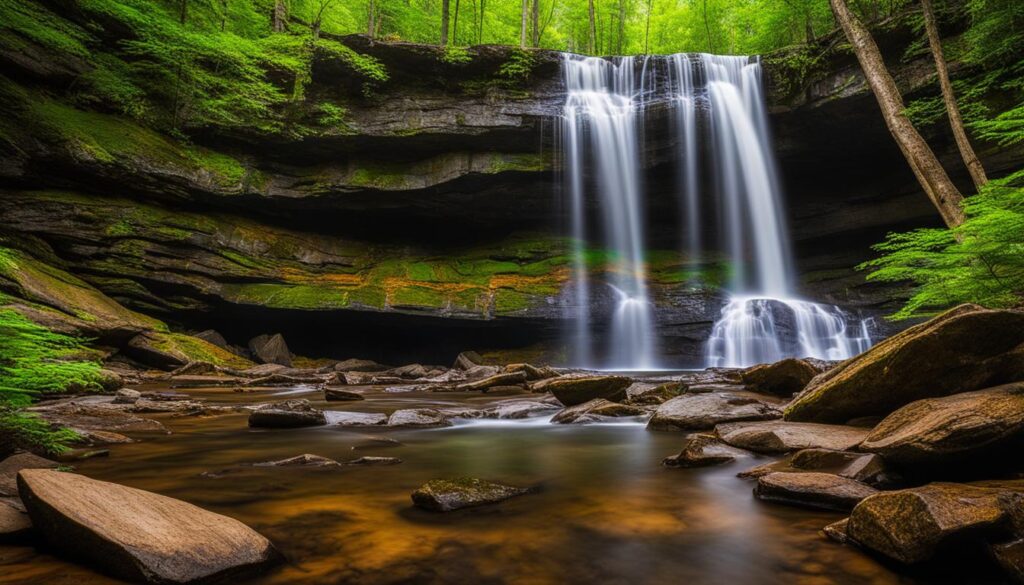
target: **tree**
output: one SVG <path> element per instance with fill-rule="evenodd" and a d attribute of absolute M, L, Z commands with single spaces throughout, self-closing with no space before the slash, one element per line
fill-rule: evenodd
<path fill-rule="evenodd" d="M 708 5 L 707 0 L 703 0 L 703 18 L 707 37 L 708 49 L 709 52 L 714 53 L 714 47 L 709 20 L 708 11 Z"/>
<path fill-rule="evenodd" d="M 647 10 L 645 27 L 644 42 L 644 53 L 648 55 L 649 51 L 650 25 L 653 8 L 653 0 L 647 0 Z"/>
<path fill-rule="evenodd" d="M 453 39 L 454 44 L 458 45 L 458 24 L 460 4 L 460 0 L 455 0 L 455 7 L 452 26 L 452 31 L 451 35 Z"/>
<path fill-rule="evenodd" d="M 520 33 L 520 48 L 525 48 L 527 45 L 527 31 L 529 0 L 522 0 L 521 6 Z"/>
<path fill-rule="evenodd" d="M 376 4 L 375 0 L 368 0 L 367 7 L 367 34 L 371 39 L 375 37 L 376 19 Z"/>
<path fill-rule="evenodd" d="M 936 66 L 940 87 L 948 117 L 959 151 L 977 190 L 981 188 L 988 180 L 983 166 L 969 141 L 963 123 L 959 107 L 950 80 L 931 0 L 921 0 L 926 31 L 930 46 Z"/>
<path fill-rule="evenodd" d="M 333 0 L 318 0 L 318 6 L 310 23 L 311 31 L 314 40 L 319 39 L 322 25 L 323 16 L 327 8 L 332 4 Z"/>
<path fill-rule="evenodd" d="M 597 33 L 596 30 L 595 11 L 594 0 L 588 0 L 589 20 L 588 49 L 588 54 L 594 54 L 595 50 Z"/>
<path fill-rule="evenodd" d="M 271 15 L 271 19 L 272 23 L 271 27 L 273 32 L 285 32 L 287 25 L 287 8 L 283 0 L 275 0 Z"/>
<path fill-rule="evenodd" d="M 540 47 L 540 20 L 539 16 L 540 12 L 539 8 L 539 0 L 532 0 L 531 25 L 532 38 L 531 39 L 531 46 L 535 48 Z"/>
<path fill-rule="evenodd" d="M 449 8 L 450 0 L 442 0 L 441 26 L 440 41 L 440 46 L 447 46 L 449 33 Z"/>
<path fill-rule="evenodd" d="M 892 77 L 887 70 L 877 45 L 862 22 L 851 13 L 845 0 L 830 0 L 831 7 L 847 38 L 851 44 L 867 80 L 877 100 L 888 128 L 926 194 L 936 207 L 947 226 L 954 227 L 963 223 L 962 195 L 949 178 L 934 153 L 912 124 L 906 114 L 903 99 Z"/>
<path fill-rule="evenodd" d="M 187 18 L 188 7 L 187 0 L 179 0 L 179 20 L 180 24 L 185 25 Z"/>

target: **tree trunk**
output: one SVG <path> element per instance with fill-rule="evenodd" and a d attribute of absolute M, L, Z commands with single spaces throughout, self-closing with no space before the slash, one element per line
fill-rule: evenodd
<path fill-rule="evenodd" d="M 460 4 L 460 0 L 455 0 L 455 9 L 453 17 L 451 36 L 452 38 L 453 44 L 458 45 L 458 24 Z"/>
<path fill-rule="evenodd" d="M 647 10 L 645 30 L 644 43 L 644 53 L 649 55 L 649 42 L 650 24 L 653 7 L 653 0 L 648 0 L 647 5 Z"/>
<path fill-rule="evenodd" d="M 179 9 L 179 20 L 180 24 L 184 25 L 187 20 L 187 0 L 180 0 Z"/>
<path fill-rule="evenodd" d="M 228 12 L 228 0 L 222 0 L 221 4 L 222 8 L 220 31 L 223 32 L 226 30 L 226 24 Z"/>
<path fill-rule="evenodd" d="M 616 45 L 616 53 L 620 55 L 623 54 L 623 50 L 624 42 L 626 13 L 625 4 L 625 0 L 618 0 L 618 25 Z"/>
<path fill-rule="evenodd" d="M 532 26 L 532 47 L 538 48 L 540 44 L 540 9 L 539 0 L 532 0 L 532 12 L 531 16 Z"/>
<path fill-rule="evenodd" d="M 449 16 L 450 0 L 442 0 L 441 28 L 440 37 L 440 46 L 447 46 L 448 42 L 449 20 Z"/>
<path fill-rule="evenodd" d="M 963 222 L 962 195 L 951 181 L 931 149 L 906 116 L 904 102 L 893 79 L 887 70 L 878 47 L 865 26 L 850 11 L 845 0 L 830 0 L 831 7 L 852 46 L 867 80 L 878 102 L 888 128 L 922 187 L 948 226 L 955 227 Z"/>
<path fill-rule="evenodd" d="M 479 23 L 479 27 L 477 35 L 477 43 L 480 44 L 482 43 L 484 28 L 485 4 L 485 0 L 480 0 L 480 8 Z"/>
<path fill-rule="evenodd" d="M 596 31 L 595 11 L 594 0 L 588 0 L 589 20 L 588 49 L 588 54 L 593 55 L 595 50 L 597 32 Z"/>
<path fill-rule="evenodd" d="M 527 45 L 528 17 L 529 7 L 529 0 L 522 0 L 521 7 L 521 16 L 520 39 L 520 48 L 525 48 Z"/>
<path fill-rule="evenodd" d="M 375 27 L 376 11 L 375 0 L 368 0 L 367 9 L 367 34 L 372 39 L 375 35 Z"/>
<path fill-rule="evenodd" d="M 707 0 L 703 0 L 703 18 L 705 26 L 708 44 L 708 50 L 710 53 L 714 53 L 714 49 L 708 15 L 707 4 Z"/>
<path fill-rule="evenodd" d="M 988 181 L 985 170 L 982 164 L 971 145 L 965 130 L 956 98 L 951 84 L 932 5 L 931 0 L 921 0 L 928 39 L 935 62 L 942 94 L 950 123 L 959 151 L 977 189 L 981 188 Z"/>
<path fill-rule="evenodd" d="M 276 0 L 271 14 L 272 22 L 272 31 L 278 33 L 286 31 L 287 14 L 287 10 L 283 0 Z"/>

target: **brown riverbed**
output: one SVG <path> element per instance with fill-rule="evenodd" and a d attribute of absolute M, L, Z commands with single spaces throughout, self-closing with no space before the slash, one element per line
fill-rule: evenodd
<path fill-rule="evenodd" d="M 550 425 L 545 420 L 472 422 L 445 429 L 379 431 L 349 430 L 327 427 L 290 430 L 248 430 L 244 413 L 205 418 L 157 416 L 173 433 L 147 436 L 135 444 L 112 446 L 110 457 L 85 460 L 75 465 L 79 473 L 172 496 L 241 520 L 271 538 L 290 562 L 250 582 L 259 584 L 332 583 L 657 584 L 827 585 L 916 583 L 855 550 L 823 539 L 818 530 L 842 515 L 762 503 L 751 498 L 752 483 L 735 477 L 736 472 L 765 461 L 751 459 L 720 467 L 694 470 L 665 469 L 659 461 L 679 449 L 680 434 L 649 432 L 639 422 L 602 425 Z M 489 507 L 440 515 L 412 508 L 409 493 L 430 478 L 472 476 L 523 485 L 540 485 L 542 491 Z M 0 546 L 0 583 L 102 584 L 118 581 L 29 547 Z M 365 402 L 319 404 L 327 409 L 375 411 L 434 405 L 481 405 L 499 398 L 370 391 Z M 401 465 L 318 469 L 249 467 L 244 464 L 286 458 L 305 452 L 342 460 L 368 455 L 401 457 Z M 187 390 L 214 403 L 238 403 L 301 397 L 317 400 L 317 392 L 239 394 L 226 390 Z M 402 446 L 359 448 L 372 435 L 397 439 Z"/>

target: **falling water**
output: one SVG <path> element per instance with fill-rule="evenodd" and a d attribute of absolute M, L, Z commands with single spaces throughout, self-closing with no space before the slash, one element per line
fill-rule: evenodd
<path fill-rule="evenodd" d="M 701 54 L 700 60 L 706 79 L 706 91 L 710 112 L 711 143 L 723 213 L 723 232 L 732 266 L 730 289 L 732 297 L 715 324 L 706 348 L 707 365 L 740 367 L 796 356 L 833 360 L 845 359 L 869 347 L 871 342 L 866 323 L 859 324 L 859 331 L 849 331 L 851 319 L 838 307 L 798 299 L 793 289 L 794 276 L 778 182 L 768 134 L 767 114 L 762 93 L 760 61 L 752 58 Z"/>
<path fill-rule="evenodd" d="M 646 369 L 656 365 L 653 307 L 648 296 L 644 260 L 644 226 L 641 176 L 643 119 L 647 103 L 661 101 L 674 109 L 674 128 L 679 146 L 679 187 L 685 250 L 688 261 L 698 261 L 707 247 L 701 221 L 715 211 L 721 223 L 719 248 L 728 254 L 730 264 L 729 299 L 706 344 L 705 361 L 708 366 L 744 366 L 796 356 L 835 360 L 847 358 L 871 347 L 870 322 L 857 322 L 837 307 L 800 299 L 794 291 L 794 271 L 769 133 L 759 59 L 749 57 L 679 54 L 662 59 L 624 57 L 615 60 L 566 55 L 563 64 L 567 94 L 563 118 L 566 186 L 570 196 L 574 243 L 573 287 L 575 363 L 617 369 Z M 588 279 L 587 240 L 602 241 L 612 260 L 604 280 L 616 299 L 608 336 L 607 360 L 595 359 L 593 304 L 597 282 Z M 603 220 L 602 234 L 587 234 L 587 199 L 593 189 Z"/>
<path fill-rule="evenodd" d="M 576 360 L 580 365 L 593 366 L 590 309 L 590 284 L 587 277 L 585 203 L 587 192 L 582 170 L 589 164 L 592 168 L 604 226 L 604 240 L 611 255 L 608 282 L 617 299 L 610 327 L 607 369 L 648 369 L 654 367 L 653 307 L 648 297 L 644 259 L 644 224 L 641 197 L 639 127 L 644 75 L 635 76 L 636 64 L 633 57 L 610 60 L 567 55 L 564 64 L 567 95 L 563 120 L 565 143 L 566 169 L 572 209 L 575 258 Z"/>

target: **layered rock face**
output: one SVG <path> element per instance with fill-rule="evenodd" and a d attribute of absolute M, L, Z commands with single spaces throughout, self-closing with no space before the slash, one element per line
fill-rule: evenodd
<path fill-rule="evenodd" d="M 506 64 L 519 57 L 513 48 L 471 47 L 469 62 L 449 63 L 439 48 L 398 43 L 374 43 L 355 35 L 340 41 L 378 60 L 390 77 L 366 97 L 349 62 L 327 53 L 316 55 L 304 94 L 278 132 L 207 130 L 183 140 L 151 130 L 121 115 L 78 109 L 57 89 L 80 72 L 48 66 L 44 50 L 0 58 L 11 73 L 0 89 L 9 106 L 0 128 L 0 246 L 16 248 L 28 259 L 73 275 L 129 309 L 164 320 L 177 329 L 218 329 L 235 345 L 269 330 L 282 331 L 297 353 L 354 355 L 398 362 L 403 357 L 447 362 L 461 349 L 541 346 L 550 360 L 557 356 L 571 266 L 563 204 L 558 193 L 557 118 L 564 100 L 557 52 L 534 51 L 522 72 L 510 77 Z M 872 312 L 883 310 L 884 299 L 849 269 L 886 230 L 933 222 L 933 214 L 899 158 L 850 54 L 833 48 L 806 70 L 794 69 L 792 55 L 779 53 L 764 60 L 783 175 L 791 193 L 790 216 L 799 253 L 812 296 Z M 694 266 L 681 260 L 673 148 L 656 129 L 667 123 L 668 109 L 653 104 L 647 166 L 652 244 L 649 271 L 660 332 L 673 363 L 695 365 L 723 298 L 713 286 L 719 267 L 713 258 Z M 904 88 L 917 94 L 933 91 L 921 59 L 896 67 Z M 910 40 L 905 26 L 882 33 L 886 50 L 897 56 Z M 20 295 L 26 287 L 0 268 L 0 289 Z M 612 310 L 612 291 L 594 290 L 594 306 Z M 708 289 L 682 285 L 693 270 L 704 271 Z M 840 150 L 822 142 L 841 134 L 851 137 Z M 947 156 L 952 148 L 936 129 L 932 136 Z M 819 181 L 808 169 L 831 173 L 831 181 Z M 146 329 L 126 321 L 125 337 Z M 593 250 L 595 271 L 601 269 L 601 250 Z M 887 179 L 886 191 L 871 182 L 875 176 Z"/>

